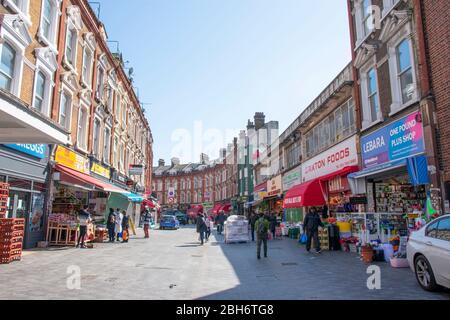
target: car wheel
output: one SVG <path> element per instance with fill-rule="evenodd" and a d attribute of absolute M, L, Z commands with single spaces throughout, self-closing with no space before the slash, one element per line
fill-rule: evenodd
<path fill-rule="evenodd" d="M 435 279 L 433 271 L 427 259 L 423 255 L 419 255 L 415 260 L 415 270 L 416 278 L 420 285 L 424 290 L 432 292 L 437 290 L 438 286 Z"/>

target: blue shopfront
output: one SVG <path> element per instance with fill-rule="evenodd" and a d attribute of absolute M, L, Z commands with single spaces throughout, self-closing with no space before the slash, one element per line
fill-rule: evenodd
<path fill-rule="evenodd" d="M 420 111 L 413 113 L 361 138 L 362 171 L 348 175 L 349 183 L 354 195 L 367 195 L 367 212 L 373 212 L 395 214 L 412 214 L 420 211 L 425 212 L 430 181 L 428 171 L 428 165 L 425 146 L 423 125 Z"/>
<path fill-rule="evenodd" d="M 42 241 L 44 237 L 45 227 L 45 204 L 47 192 L 48 165 L 49 155 L 49 146 L 42 144 L 9 144 L 7 145 L 0 145 L 0 182 L 7 182 L 10 186 L 10 190 L 7 205 L 8 209 L 7 214 L 7 218 L 22 218 L 26 220 L 24 248 L 31 248 L 36 247 L 37 242 Z"/>

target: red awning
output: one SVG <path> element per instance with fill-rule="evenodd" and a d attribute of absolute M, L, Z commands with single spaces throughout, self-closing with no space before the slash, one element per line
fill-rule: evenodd
<path fill-rule="evenodd" d="M 212 214 L 217 214 L 219 213 L 222 206 L 221 204 L 215 204 L 215 205 L 212 210 Z"/>
<path fill-rule="evenodd" d="M 144 202 L 142 203 L 144 208 L 148 206 L 150 208 L 155 208 L 155 205 L 153 201 L 151 200 L 145 199 L 147 200 L 142 201 Z"/>
<path fill-rule="evenodd" d="M 223 212 L 228 213 L 232 211 L 232 205 L 230 204 L 225 204 L 227 205 L 223 205 L 220 210 L 221 211 L 225 211 Z"/>
<path fill-rule="evenodd" d="M 316 180 L 310 181 L 300 185 L 295 186 L 288 191 L 285 197 L 283 207 L 287 209 L 288 208 L 297 208 L 313 206 L 322 206 L 326 204 L 325 198 L 322 187 L 321 183 L 318 179 Z"/>
<path fill-rule="evenodd" d="M 58 172 L 62 173 L 61 180 L 64 181 L 64 174 L 71 178 L 79 181 L 85 184 L 91 185 L 101 190 L 108 192 L 112 192 L 124 194 L 125 193 L 129 193 L 129 191 L 119 188 L 105 182 L 103 182 L 86 174 L 77 171 L 60 165 L 56 165 L 55 168 Z"/>
<path fill-rule="evenodd" d="M 344 168 L 331 174 L 318 178 L 319 181 L 324 182 L 331 180 L 339 176 L 346 176 L 349 174 L 360 171 L 359 167 L 357 166 L 347 166 L 349 167 L 344 167 Z"/>

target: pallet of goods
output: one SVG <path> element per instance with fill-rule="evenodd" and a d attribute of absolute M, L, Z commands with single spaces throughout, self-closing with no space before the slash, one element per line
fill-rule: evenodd
<path fill-rule="evenodd" d="M 25 223 L 25 219 L 8 219 L 2 218 L 0 221 L 0 264 L 8 264 L 14 261 L 20 261 L 22 256 L 23 243 Z"/>
<path fill-rule="evenodd" d="M 225 243 L 245 243 L 249 241 L 249 235 L 248 228 L 249 224 L 245 217 L 241 216 L 232 216 L 227 219 L 225 226 Z"/>

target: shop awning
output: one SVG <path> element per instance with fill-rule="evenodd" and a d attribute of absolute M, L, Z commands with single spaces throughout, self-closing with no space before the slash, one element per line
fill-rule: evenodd
<path fill-rule="evenodd" d="M 359 171 L 359 167 L 357 166 L 347 166 L 349 167 L 345 167 L 340 170 L 328 175 L 318 178 L 319 181 L 325 182 L 333 179 L 339 177 L 343 177 L 348 175 Z"/>
<path fill-rule="evenodd" d="M 65 175 L 71 178 L 79 181 L 84 184 L 91 185 L 96 188 L 102 191 L 109 192 L 124 194 L 129 194 L 130 192 L 120 188 L 108 183 L 102 181 L 88 175 L 69 168 L 61 165 L 56 165 L 54 169 L 61 173 L 61 180 L 64 181 Z"/>
<path fill-rule="evenodd" d="M 293 208 L 297 208 L 313 206 L 324 206 L 326 203 L 321 181 L 317 179 L 305 183 L 300 185 L 295 186 L 289 190 L 286 194 L 283 207 L 286 209 Z"/>
<path fill-rule="evenodd" d="M 366 185 L 366 178 L 376 177 L 384 174 L 385 175 L 392 171 L 404 168 L 408 173 L 412 185 L 415 186 L 429 184 L 428 169 L 428 163 L 425 155 L 418 156 L 400 160 L 392 161 L 387 163 L 364 169 L 364 170 L 348 175 L 349 183 L 353 194 L 364 194 L 367 192 Z"/>
<path fill-rule="evenodd" d="M 146 199 L 141 195 L 133 193 L 126 193 L 124 194 L 130 201 L 135 202 L 142 202 Z"/>
<path fill-rule="evenodd" d="M 221 204 L 215 204 L 211 212 L 213 213 L 211 214 L 217 214 L 219 213 L 222 206 Z"/>
<path fill-rule="evenodd" d="M 231 212 L 232 210 L 232 205 L 230 204 L 226 204 L 224 205 L 220 208 L 219 212 L 222 211 L 226 212 L 227 213 Z"/>

